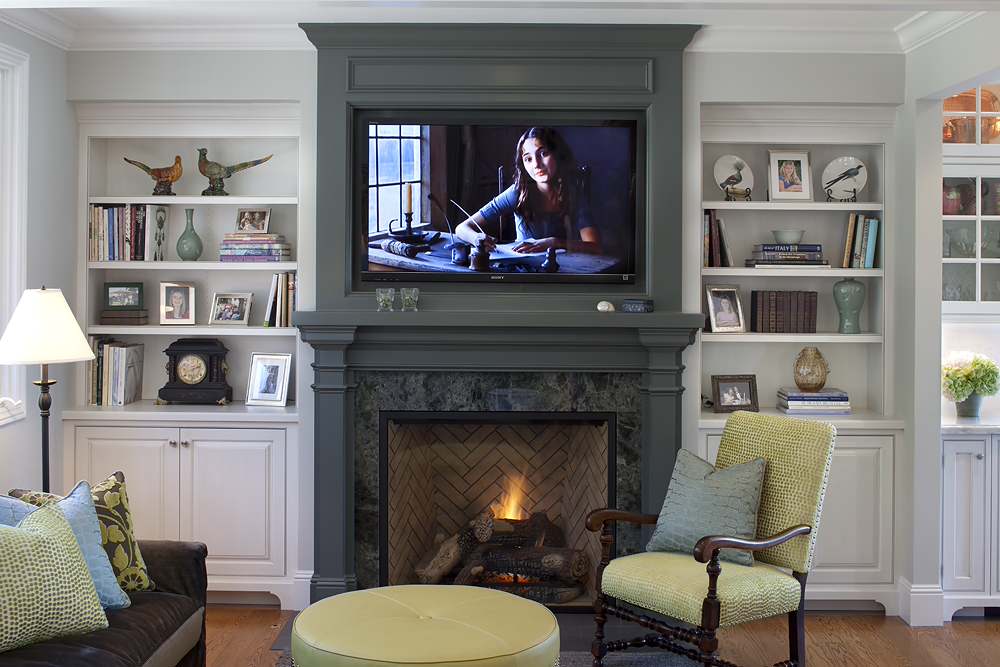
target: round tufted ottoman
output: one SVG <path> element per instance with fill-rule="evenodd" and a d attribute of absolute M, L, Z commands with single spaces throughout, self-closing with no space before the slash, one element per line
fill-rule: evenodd
<path fill-rule="evenodd" d="M 555 617 L 546 607 L 526 599 L 486 588 L 448 585 L 404 585 L 356 591 L 327 598 L 308 607 L 295 618 L 292 633 L 292 654 L 296 667 L 388 667 L 419 664 L 423 667 L 553 667 L 558 664 L 559 630 Z"/>

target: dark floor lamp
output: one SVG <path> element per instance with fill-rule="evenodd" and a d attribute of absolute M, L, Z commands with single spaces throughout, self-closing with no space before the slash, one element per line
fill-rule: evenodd
<path fill-rule="evenodd" d="M 42 423 L 42 490 L 50 491 L 49 474 L 49 418 L 51 403 L 50 387 L 57 382 L 48 377 L 48 364 L 67 363 L 94 359 L 94 355 L 60 289 L 46 289 L 43 285 L 42 289 L 27 289 L 22 295 L 0 340 L 0 365 L 41 365 L 41 379 L 33 382 L 40 388 L 39 405 Z"/>

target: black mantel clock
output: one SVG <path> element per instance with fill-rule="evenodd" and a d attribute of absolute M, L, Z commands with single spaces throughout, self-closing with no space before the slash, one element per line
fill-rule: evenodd
<path fill-rule="evenodd" d="M 173 341 L 164 352 L 168 357 L 166 368 L 168 375 L 168 382 L 159 390 L 157 403 L 204 404 L 215 404 L 224 405 L 232 401 L 232 389 L 227 380 L 227 366 L 225 361 L 228 350 L 218 338 L 185 338 Z"/>

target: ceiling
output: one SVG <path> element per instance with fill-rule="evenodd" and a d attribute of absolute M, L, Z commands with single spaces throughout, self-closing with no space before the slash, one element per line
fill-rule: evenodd
<path fill-rule="evenodd" d="M 978 13 L 997 6 L 996 0 L 864 0 L 348 0 L 280 1 L 214 0 L 205 3 L 180 0 L 65 0 L 60 2 L 0 0 L 0 19 L 68 50 L 282 49 L 311 49 L 297 23 L 304 22 L 396 22 L 651 23 L 689 23 L 707 26 L 696 37 L 689 50 L 728 52 L 799 52 L 904 53 L 976 17 Z M 950 11 L 938 11 L 943 4 Z"/>

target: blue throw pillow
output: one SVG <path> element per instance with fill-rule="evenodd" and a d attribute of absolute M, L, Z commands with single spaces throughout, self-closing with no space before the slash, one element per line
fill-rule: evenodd
<path fill-rule="evenodd" d="M 72 529 L 82 552 L 102 605 L 106 609 L 119 609 L 129 607 L 131 601 L 119 585 L 107 555 L 102 545 L 99 524 L 89 485 L 86 481 L 80 481 L 68 496 L 54 502 L 62 511 Z M 0 495 L 0 524 L 16 527 L 21 520 L 39 508 L 16 498 Z"/>

